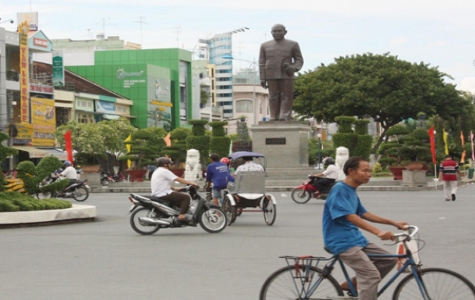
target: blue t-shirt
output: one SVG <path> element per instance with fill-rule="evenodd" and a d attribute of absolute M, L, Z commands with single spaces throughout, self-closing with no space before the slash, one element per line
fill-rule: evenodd
<path fill-rule="evenodd" d="M 355 189 L 343 182 L 338 182 L 332 188 L 327 198 L 324 209 L 322 220 L 323 235 L 325 246 L 334 254 L 339 254 L 355 246 L 359 246 L 363 247 L 367 246 L 368 240 L 362 234 L 358 227 L 346 219 L 346 215 L 355 214 L 360 216 L 367 212 L 362 205 Z"/>
<path fill-rule="evenodd" d="M 206 181 L 209 182 L 211 181 L 213 184 L 213 188 L 216 189 L 223 189 L 227 187 L 228 180 L 230 182 L 234 182 L 234 178 L 230 175 L 229 167 L 225 164 L 220 162 L 213 162 L 207 166 L 206 173 Z"/>

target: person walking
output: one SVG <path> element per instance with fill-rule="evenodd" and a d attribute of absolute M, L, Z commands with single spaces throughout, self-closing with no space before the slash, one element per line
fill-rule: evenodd
<path fill-rule="evenodd" d="M 443 181 L 443 185 L 445 198 L 446 201 L 451 201 L 449 200 L 456 201 L 457 183 L 457 173 L 462 178 L 457 162 L 452 159 L 452 155 L 448 154 L 445 158 L 441 163 L 439 169 L 439 175 L 438 177 L 439 181 Z"/>
<path fill-rule="evenodd" d="M 369 241 L 363 236 L 361 229 L 370 232 L 382 240 L 394 240 L 395 236 L 391 231 L 381 230 L 374 226 L 370 222 L 395 226 L 399 229 L 404 229 L 407 223 L 395 221 L 378 216 L 366 210 L 358 196 L 356 190 L 359 186 L 368 182 L 371 176 L 371 169 L 369 163 L 361 157 L 352 156 L 344 164 L 343 170 L 346 176 L 344 181 L 336 183 L 331 190 L 326 201 L 322 218 L 322 224 L 324 243 L 331 253 L 339 256 L 341 260 L 355 271 L 357 277 L 352 279 L 352 283 L 357 283 L 358 299 L 363 300 L 376 300 L 378 285 L 382 278 L 390 272 L 397 263 L 397 259 L 384 257 L 370 259 L 367 254 L 391 254 L 390 252 Z M 341 284 L 342 289 L 349 290 L 346 282 Z"/>

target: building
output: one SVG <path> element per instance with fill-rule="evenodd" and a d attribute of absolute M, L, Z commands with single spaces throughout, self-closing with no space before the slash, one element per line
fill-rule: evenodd
<path fill-rule="evenodd" d="M 174 48 L 172 49 L 159 49 L 98 51 L 94 52 L 94 65 L 86 66 L 66 66 L 67 69 L 93 82 L 134 101 L 130 114 L 134 116 L 131 123 L 138 128 L 143 128 L 155 126 L 170 130 L 187 124 L 188 119 L 194 119 L 193 108 L 193 92 L 192 81 L 191 52 L 182 49 Z"/>

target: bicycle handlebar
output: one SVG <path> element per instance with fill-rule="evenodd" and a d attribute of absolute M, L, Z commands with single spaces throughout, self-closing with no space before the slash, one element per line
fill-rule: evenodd
<path fill-rule="evenodd" d="M 406 232 L 394 234 L 396 241 L 397 242 L 404 241 L 408 241 L 412 239 L 419 230 L 419 229 L 417 226 L 413 225 L 407 225 L 405 230 Z"/>

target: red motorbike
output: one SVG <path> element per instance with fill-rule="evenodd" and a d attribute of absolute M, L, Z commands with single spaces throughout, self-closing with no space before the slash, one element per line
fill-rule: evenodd
<path fill-rule="evenodd" d="M 291 197 L 293 201 L 299 204 L 304 204 L 308 202 L 312 197 L 318 199 L 322 200 L 326 200 L 326 198 L 330 190 L 334 183 L 328 186 L 322 191 L 318 190 L 314 183 L 318 180 L 324 179 L 322 177 L 318 177 L 309 175 L 307 180 L 303 184 L 298 186 L 294 188 L 291 194 Z"/>

